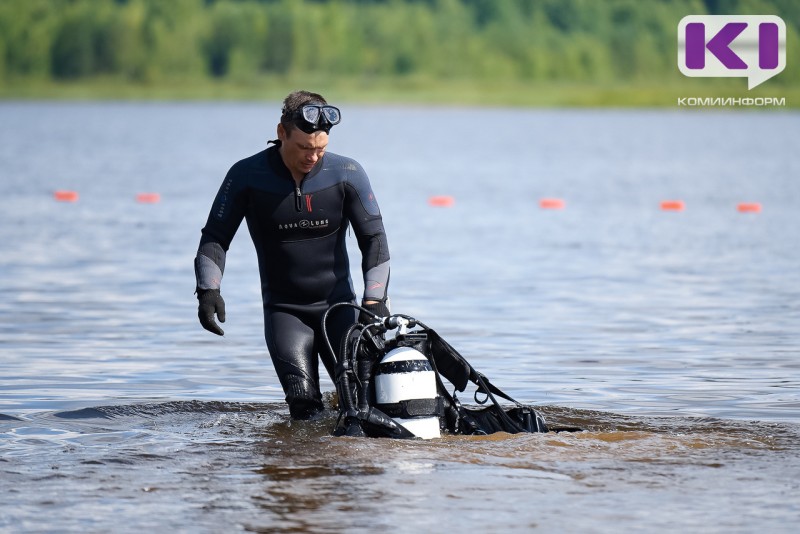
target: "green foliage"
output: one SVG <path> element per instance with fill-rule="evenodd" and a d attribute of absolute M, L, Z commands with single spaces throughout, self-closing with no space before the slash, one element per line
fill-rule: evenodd
<path fill-rule="evenodd" d="M 463 0 L 0 0 L 0 84 L 12 80 L 78 80 L 110 78 L 148 84 L 167 84 L 182 80 L 229 80 L 246 83 L 272 76 L 316 76 L 331 80 L 406 79 L 410 80 L 527 83 L 602 83 L 626 81 L 664 82 L 675 78 L 676 30 L 679 19 L 688 14 L 715 13 L 778 14 L 787 22 L 787 52 L 795 59 L 800 53 L 797 39 L 800 27 L 800 2 L 789 0 Z M 787 86 L 800 78 L 798 69 L 788 69 L 774 80 Z"/>

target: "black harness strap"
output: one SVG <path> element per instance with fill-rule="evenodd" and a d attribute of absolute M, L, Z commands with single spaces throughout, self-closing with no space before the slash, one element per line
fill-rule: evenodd
<path fill-rule="evenodd" d="M 409 419 L 423 417 L 441 417 L 444 413 L 444 405 L 441 397 L 437 396 L 435 399 L 411 399 L 389 404 L 379 404 L 377 406 L 382 412 L 391 417 Z"/>

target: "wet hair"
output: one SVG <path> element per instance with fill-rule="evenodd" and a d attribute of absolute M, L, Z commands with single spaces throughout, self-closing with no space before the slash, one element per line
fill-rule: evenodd
<path fill-rule="evenodd" d="M 286 132 L 287 136 L 297 127 L 294 121 L 295 112 L 307 104 L 317 104 L 322 105 L 327 104 L 327 100 L 319 94 L 303 90 L 299 90 L 291 93 L 284 99 L 280 122 Z"/>

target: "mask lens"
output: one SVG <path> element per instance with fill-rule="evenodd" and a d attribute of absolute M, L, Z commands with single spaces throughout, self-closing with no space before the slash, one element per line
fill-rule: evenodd
<path fill-rule="evenodd" d="M 339 109 L 335 107 L 331 106 L 326 106 L 322 108 L 323 115 L 324 114 L 326 119 L 333 125 L 338 124 L 341 118 Z"/>
<path fill-rule="evenodd" d="M 302 114 L 304 119 L 308 122 L 312 124 L 316 124 L 319 118 L 320 112 L 320 106 L 307 105 L 302 108 Z"/>

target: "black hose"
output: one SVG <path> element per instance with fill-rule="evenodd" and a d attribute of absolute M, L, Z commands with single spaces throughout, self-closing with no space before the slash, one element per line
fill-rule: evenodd
<path fill-rule="evenodd" d="M 348 306 L 366 313 L 376 319 L 380 317 L 363 307 L 351 302 L 340 302 L 334 304 L 325 311 L 322 318 L 322 329 L 328 351 L 335 361 L 339 361 L 337 355 L 334 351 L 327 333 L 327 319 L 332 310 L 344 306 Z"/>
<path fill-rule="evenodd" d="M 348 367 L 354 367 L 345 363 L 348 359 L 348 342 L 350 338 L 357 329 L 361 330 L 358 337 L 359 342 L 367 328 L 357 322 L 349 327 L 341 341 L 341 356 L 335 353 L 327 329 L 327 321 L 330 313 L 335 309 L 345 306 L 357 309 L 375 318 L 380 318 L 376 314 L 352 302 L 342 302 L 334 304 L 326 310 L 322 318 L 322 329 L 326 346 L 334 361 L 337 369 L 336 385 L 339 393 L 340 411 L 340 416 L 337 422 L 337 428 L 344 414 L 344 434 L 350 436 L 361 436 L 365 435 L 360 423 L 360 414 L 355 405 L 351 390 Z M 353 369 L 354 375 L 357 379 L 357 369 Z"/>
<path fill-rule="evenodd" d="M 358 323 L 355 323 L 348 328 L 345 335 L 341 341 L 340 354 L 343 356 L 341 361 L 335 358 L 337 362 L 337 383 L 341 381 L 341 385 L 339 393 L 340 402 L 348 413 L 356 411 L 350 387 L 348 368 L 352 368 L 353 366 L 348 357 L 348 346 L 349 340 L 354 331 L 359 328 L 363 331 L 363 326 Z M 324 334 L 327 339 L 327 332 Z"/>

